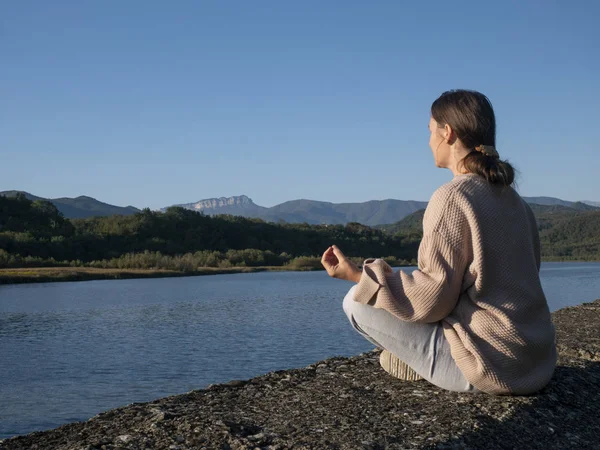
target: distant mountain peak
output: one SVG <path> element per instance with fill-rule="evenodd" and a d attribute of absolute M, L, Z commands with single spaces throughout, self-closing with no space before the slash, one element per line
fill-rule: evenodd
<path fill-rule="evenodd" d="M 208 198 L 199 200 L 193 203 L 195 203 L 211 201 L 222 201 L 230 203 L 232 202 L 245 203 L 253 203 L 253 202 L 248 196 L 244 195 L 238 195 L 240 196 L 220 197 Z"/>
<path fill-rule="evenodd" d="M 596 201 L 583 200 L 582 203 L 592 206 L 596 207 L 600 207 L 600 202 Z"/>
<path fill-rule="evenodd" d="M 173 206 L 182 207 L 188 209 L 199 211 L 205 211 L 211 214 L 228 213 L 231 209 L 240 210 L 262 208 L 255 204 L 252 199 L 245 195 L 241 195 L 239 196 L 223 197 L 203 199 L 196 202 L 184 204 L 178 204 Z"/>
<path fill-rule="evenodd" d="M 0 192 L 0 195 L 14 196 L 21 192 L 30 200 L 45 200 L 53 203 L 66 218 L 83 218 L 96 216 L 129 215 L 140 211 L 133 206 L 121 207 L 105 203 L 88 196 L 80 196 L 75 198 L 65 197 L 52 199 L 48 198 L 38 197 L 27 192 L 14 190 L 15 191 L 8 191 Z"/>
<path fill-rule="evenodd" d="M 333 203 L 306 199 L 288 201 L 268 208 L 257 205 L 246 195 L 206 199 L 193 203 L 173 205 L 211 215 L 227 214 L 239 216 L 259 218 L 268 222 L 276 222 L 323 224 L 344 224 L 350 222 L 358 222 L 368 225 L 394 222 L 417 210 L 425 208 L 427 202 L 392 200 L 337 204 Z"/>

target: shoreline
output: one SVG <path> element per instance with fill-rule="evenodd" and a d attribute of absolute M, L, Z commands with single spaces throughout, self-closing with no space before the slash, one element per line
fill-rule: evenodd
<path fill-rule="evenodd" d="M 218 268 L 212 267 L 202 267 L 195 271 L 180 271 L 164 269 L 109 269 L 86 267 L 69 267 L 59 266 L 54 267 L 8 268 L 0 268 L 0 285 L 6 285 L 35 283 L 107 280 L 141 279 L 201 276 L 228 274 L 268 272 L 290 272 L 325 271 L 319 267 L 267 266 Z M 542 263 L 596 263 L 600 261 L 575 261 L 543 260 Z M 404 267 L 415 267 L 412 265 L 394 266 L 399 268 Z"/>
<path fill-rule="evenodd" d="M 300 450 L 334 448 L 341 450 L 426 449 L 430 450 L 527 448 L 534 449 L 597 448 L 600 423 L 597 418 L 600 414 L 600 300 L 555 311 L 552 315 L 557 332 L 558 365 L 550 383 L 538 393 L 521 396 L 499 396 L 445 391 L 425 381 L 404 382 L 389 376 L 379 367 L 378 353 L 372 351 L 349 357 L 333 357 L 302 368 L 276 371 L 245 380 L 234 380 L 181 394 L 109 410 L 85 421 L 69 423 L 53 429 L 0 440 L 0 450 L 67 450 L 78 449 L 101 450 L 161 448 L 176 450 L 211 449 L 248 450 L 256 448 L 274 450 L 296 449 Z"/>
<path fill-rule="evenodd" d="M 208 267 L 189 272 L 161 269 L 109 269 L 82 267 L 45 267 L 0 269 L 0 285 L 22 284 L 30 283 L 63 282 L 105 280 L 182 277 L 201 276 L 225 274 L 252 273 L 270 271 L 312 271 L 321 269 L 307 268 L 293 268 L 285 266 L 259 266 L 257 267 L 246 267 L 216 268 Z"/>

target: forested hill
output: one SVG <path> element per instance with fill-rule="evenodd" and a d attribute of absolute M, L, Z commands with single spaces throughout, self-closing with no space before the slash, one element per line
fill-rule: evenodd
<path fill-rule="evenodd" d="M 52 203 L 62 214 L 65 218 L 83 218 L 95 216 L 126 215 L 130 215 L 141 211 L 133 206 L 121 207 L 101 202 L 91 197 L 85 196 L 81 196 L 74 198 L 65 197 L 61 198 L 48 199 L 36 196 L 26 192 L 18 191 L 4 191 L 0 193 L 0 197 L 14 197 L 18 195 L 23 196 L 32 201 L 46 201 Z"/>
<path fill-rule="evenodd" d="M 372 228 L 356 223 L 341 225 L 275 224 L 260 220 L 227 215 L 210 217 L 197 212 L 175 207 L 169 208 L 164 212 L 157 212 L 147 209 L 130 216 L 117 216 L 82 219 L 65 219 L 51 202 L 40 200 L 32 201 L 22 196 L 12 198 L 0 196 L 0 256 L 4 255 L 5 260 L 15 255 L 60 261 L 76 261 L 87 262 L 117 258 L 123 255 L 145 252 L 159 252 L 164 255 L 178 255 L 206 251 L 227 252 L 233 250 L 255 249 L 263 253 L 258 258 L 263 265 L 277 265 L 293 256 L 319 256 L 329 245 L 338 244 L 349 256 L 392 256 L 410 261 L 416 253 L 418 242 L 405 242 L 404 237 L 394 237 Z"/>

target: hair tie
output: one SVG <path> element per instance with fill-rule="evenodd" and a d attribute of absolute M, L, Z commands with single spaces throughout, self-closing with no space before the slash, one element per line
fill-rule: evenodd
<path fill-rule="evenodd" d="M 480 145 L 476 147 L 475 146 L 475 150 L 489 157 L 495 158 L 499 158 L 499 154 L 495 148 L 494 146 L 486 145 Z"/>

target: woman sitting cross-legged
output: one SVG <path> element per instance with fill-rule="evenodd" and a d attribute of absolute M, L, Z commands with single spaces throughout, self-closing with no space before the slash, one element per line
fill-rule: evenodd
<path fill-rule="evenodd" d="M 482 93 L 457 89 L 443 94 L 432 104 L 429 128 L 431 146 L 436 166 L 451 169 L 454 179 L 436 190 L 427 207 L 423 221 L 423 235 L 418 254 L 418 269 L 411 273 L 395 271 L 381 259 L 366 260 L 361 271 L 335 245 L 324 252 L 322 262 L 330 276 L 355 282 L 342 303 L 353 328 L 383 350 L 380 360 L 385 370 L 401 378 L 414 379 L 421 377 L 442 388 L 462 392 L 481 391 L 492 394 L 529 394 L 542 389 L 551 379 L 556 363 L 555 333 L 546 299 L 540 281 L 540 243 L 535 219 L 530 208 L 513 188 L 514 171 L 510 164 L 500 159 L 495 147 L 495 116 L 490 102 Z"/>

